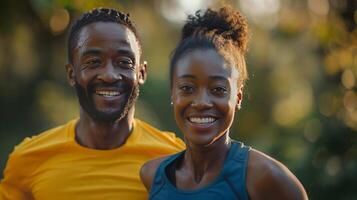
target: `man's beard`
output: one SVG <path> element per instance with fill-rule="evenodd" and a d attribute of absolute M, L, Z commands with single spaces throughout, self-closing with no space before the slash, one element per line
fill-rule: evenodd
<path fill-rule="evenodd" d="M 75 79 L 75 88 L 79 102 L 84 111 L 90 116 L 93 120 L 101 122 L 112 122 L 119 121 L 124 118 L 135 103 L 139 95 L 139 86 L 137 83 L 133 85 L 126 84 L 121 82 L 112 84 L 102 83 L 96 83 L 90 82 L 86 89 L 79 84 Z M 93 95 L 95 95 L 95 88 L 99 86 L 106 87 L 124 87 L 125 94 L 125 99 L 123 100 L 124 104 L 121 104 L 119 109 L 114 112 L 110 112 L 100 111 L 96 106 L 94 102 Z M 127 92 L 130 91 L 130 94 Z"/>

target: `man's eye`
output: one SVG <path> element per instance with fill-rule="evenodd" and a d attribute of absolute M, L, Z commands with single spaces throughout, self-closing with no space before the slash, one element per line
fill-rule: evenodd
<path fill-rule="evenodd" d="M 101 64 L 101 60 L 99 59 L 91 59 L 85 62 L 86 67 L 87 66 L 92 67 L 100 66 Z"/>
<path fill-rule="evenodd" d="M 130 59 L 121 59 L 117 60 L 116 64 L 121 67 L 133 69 L 131 68 L 134 68 L 134 62 Z"/>

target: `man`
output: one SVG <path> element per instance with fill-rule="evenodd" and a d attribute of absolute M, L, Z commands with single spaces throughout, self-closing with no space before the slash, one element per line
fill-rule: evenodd
<path fill-rule="evenodd" d="M 134 118 L 134 105 L 139 93 L 139 86 L 145 82 L 146 76 L 146 63 L 141 63 L 141 45 L 135 28 L 128 15 L 119 12 L 113 9 L 94 9 L 93 11 L 83 14 L 74 24 L 71 29 L 68 47 L 68 62 L 66 69 L 70 85 L 76 90 L 80 105 L 80 119 L 73 120 L 62 126 L 52 129 L 30 139 L 26 139 L 19 145 L 15 149 L 9 158 L 0 187 L 1 197 L 5 199 L 34 199 L 39 200 L 78 199 L 147 199 L 147 194 L 139 179 L 139 169 L 144 162 L 157 156 L 174 153 L 184 148 L 183 142 L 170 133 L 164 133 L 139 120 Z"/>

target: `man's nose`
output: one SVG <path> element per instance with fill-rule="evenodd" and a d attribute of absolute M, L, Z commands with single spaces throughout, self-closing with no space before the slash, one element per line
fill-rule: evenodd
<path fill-rule="evenodd" d="M 111 62 L 108 62 L 108 63 L 103 69 L 100 74 L 99 73 L 98 79 L 103 80 L 101 81 L 111 83 L 116 82 L 122 79 L 122 77 L 118 70 L 118 69 L 115 68 Z"/>

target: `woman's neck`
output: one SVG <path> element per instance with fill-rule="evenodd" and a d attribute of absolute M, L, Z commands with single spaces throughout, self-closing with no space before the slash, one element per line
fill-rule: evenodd
<path fill-rule="evenodd" d="M 207 146 L 188 144 L 184 159 L 182 165 L 184 167 L 191 172 L 194 179 L 195 183 L 200 183 L 204 177 L 208 174 L 219 174 L 223 166 L 224 162 L 226 158 L 231 145 L 231 140 L 227 134 L 223 136 L 219 139 L 213 143 Z"/>

